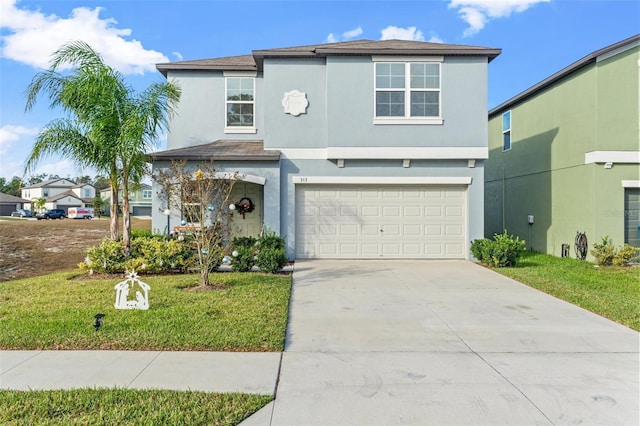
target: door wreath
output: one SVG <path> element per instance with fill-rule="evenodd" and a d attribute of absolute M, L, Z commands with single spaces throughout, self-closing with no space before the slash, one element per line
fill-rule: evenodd
<path fill-rule="evenodd" d="M 234 203 L 235 206 L 237 211 L 242 214 L 244 220 L 246 214 L 251 212 L 255 210 L 255 206 L 251 199 L 247 197 L 245 197 L 236 203 Z"/>

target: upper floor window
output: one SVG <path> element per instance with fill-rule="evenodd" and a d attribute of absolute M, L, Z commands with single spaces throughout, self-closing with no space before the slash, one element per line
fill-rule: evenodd
<path fill-rule="evenodd" d="M 90 198 L 92 194 L 92 192 L 90 188 L 83 188 L 83 197 L 86 198 Z"/>
<path fill-rule="evenodd" d="M 44 197 L 48 197 L 49 195 L 49 189 L 47 188 L 43 188 L 43 195 Z"/>
<path fill-rule="evenodd" d="M 255 132 L 255 79 L 252 77 L 226 77 L 226 119 L 225 132 L 232 133 Z"/>
<path fill-rule="evenodd" d="M 511 149 L 511 111 L 503 113 L 502 120 L 502 150 L 507 151 Z"/>
<path fill-rule="evenodd" d="M 152 197 L 152 190 L 143 190 L 143 199 L 151 199 Z"/>
<path fill-rule="evenodd" d="M 441 87 L 440 83 L 441 63 L 436 61 L 408 62 L 391 62 L 381 61 L 375 63 L 375 124 L 442 124 L 441 113 Z"/>

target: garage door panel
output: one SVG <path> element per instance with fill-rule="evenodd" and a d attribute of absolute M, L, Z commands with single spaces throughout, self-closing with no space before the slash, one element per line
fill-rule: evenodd
<path fill-rule="evenodd" d="M 296 255 L 301 258 L 377 258 L 381 257 L 398 258 L 466 258 L 466 188 L 409 185 L 405 186 L 346 186 L 300 185 L 296 192 Z"/>

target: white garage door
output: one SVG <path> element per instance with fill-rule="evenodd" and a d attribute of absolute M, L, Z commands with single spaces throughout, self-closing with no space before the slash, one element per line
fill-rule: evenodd
<path fill-rule="evenodd" d="M 296 185 L 296 258 L 465 258 L 467 249 L 466 238 L 466 186 L 398 185 Z"/>

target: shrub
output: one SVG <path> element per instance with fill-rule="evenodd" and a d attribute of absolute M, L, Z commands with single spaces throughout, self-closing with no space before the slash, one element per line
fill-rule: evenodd
<path fill-rule="evenodd" d="M 601 238 L 601 243 L 594 243 L 594 248 L 589 252 L 594 256 L 596 264 L 603 266 L 607 266 L 612 264 L 615 254 L 615 248 L 610 239 L 609 236 L 606 236 Z"/>
<path fill-rule="evenodd" d="M 247 248 L 255 246 L 258 240 L 255 237 L 249 236 L 245 237 L 234 237 L 232 240 L 232 246 L 236 248 L 242 247 L 246 247 Z"/>
<path fill-rule="evenodd" d="M 501 234 L 494 234 L 493 241 L 486 238 L 474 240 L 471 244 L 471 250 L 474 257 L 484 263 L 494 267 L 504 267 L 515 266 L 517 261 L 525 250 L 525 241 L 511 235 L 508 235 L 506 230 Z"/>
<path fill-rule="evenodd" d="M 613 264 L 617 266 L 627 266 L 631 260 L 638 256 L 640 250 L 636 247 L 628 245 L 629 244 L 625 244 L 620 247 L 613 257 Z"/>
<path fill-rule="evenodd" d="M 262 272 L 275 273 L 282 269 L 288 262 L 288 260 L 285 254 L 285 249 L 281 248 L 265 247 L 266 248 L 261 248 L 257 256 L 257 265 Z"/>
<path fill-rule="evenodd" d="M 284 250 L 285 248 L 285 238 L 277 235 L 274 231 L 266 230 L 264 234 L 258 241 L 258 245 L 261 250 L 265 248 L 281 249 Z"/>
<path fill-rule="evenodd" d="M 493 241 L 487 238 L 473 240 L 471 244 L 471 251 L 473 256 L 480 261 L 485 263 L 489 263 L 488 259 L 492 258 L 491 257 L 491 250 L 493 246 Z"/>
<path fill-rule="evenodd" d="M 254 256 L 254 249 L 250 247 L 242 246 L 236 246 L 237 257 L 232 257 L 232 264 L 235 271 L 242 272 L 246 272 L 251 270 L 255 263 Z"/>
<path fill-rule="evenodd" d="M 105 238 L 102 243 L 87 250 L 87 259 L 78 266 L 83 270 L 95 272 L 118 273 L 134 270 L 139 273 L 185 272 L 194 267 L 195 263 L 194 251 L 187 245 L 177 240 L 162 241 L 154 237 L 138 237 L 131 240 L 131 257 L 125 257 L 122 243 Z"/>

